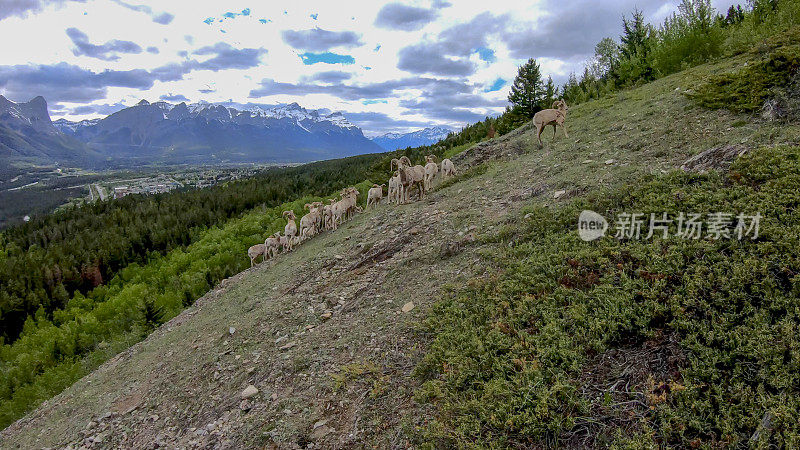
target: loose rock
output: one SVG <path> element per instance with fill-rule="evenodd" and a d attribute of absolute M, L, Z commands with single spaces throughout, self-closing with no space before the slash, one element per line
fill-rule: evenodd
<path fill-rule="evenodd" d="M 243 399 L 247 399 L 256 395 L 259 391 L 253 384 L 249 385 L 241 392 L 241 396 Z"/>

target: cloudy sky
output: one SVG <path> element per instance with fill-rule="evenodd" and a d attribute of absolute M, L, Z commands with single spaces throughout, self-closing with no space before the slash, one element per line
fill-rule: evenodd
<path fill-rule="evenodd" d="M 306 108 L 340 110 L 369 135 L 391 131 L 406 131 L 436 124 L 453 128 L 502 112 L 517 67 L 529 57 L 537 58 L 545 73 L 561 84 L 572 71 L 579 72 L 598 41 L 604 36 L 619 37 L 621 17 L 638 7 L 650 21 L 659 23 L 676 9 L 677 0 L 494 0 L 490 1 L 430 0 L 403 2 L 351 1 L 323 1 L 79 0 L 0 0 L 0 94 L 19 102 L 41 94 L 48 101 L 51 115 L 75 120 L 103 116 L 143 99 L 176 103 L 206 101 L 241 105 L 297 102 Z M 724 11 L 734 1 L 716 0 L 713 4 Z"/>

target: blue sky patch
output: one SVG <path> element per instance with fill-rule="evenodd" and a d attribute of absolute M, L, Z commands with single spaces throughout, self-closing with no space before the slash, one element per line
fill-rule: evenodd
<path fill-rule="evenodd" d="M 474 50 L 478 54 L 480 59 L 487 62 L 491 63 L 496 61 L 496 58 L 494 50 L 484 47 L 480 47 Z"/>
<path fill-rule="evenodd" d="M 317 20 L 318 18 L 318 13 L 313 13 L 315 14 L 310 14 L 310 16 L 313 20 Z"/>
<path fill-rule="evenodd" d="M 262 18 L 263 19 L 259 19 L 259 22 L 263 24 L 266 24 L 267 22 L 267 20 Z"/>
<path fill-rule="evenodd" d="M 492 85 L 485 89 L 484 92 L 494 92 L 499 90 L 503 88 L 507 81 L 501 78 L 497 78 Z"/>
<path fill-rule="evenodd" d="M 236 13 L 231 12 L 227 12 L 223 14 L 223 17 L 227 18 L 231 18 L 231 19 L 236 17 Z"/>
<path fill-rule="evenodd" d="M 250 14 L 250 10 L 249 8 L 245 8 L 241 13 L 242 16 L 249 16 Z"/>
<path fill-rule="evenodd" d="M 214 17 L 207 17 L 203 22 L 210 25 L 215 19 Z"/>
<path fill-rule="evenodd" d="M 381 44 L 379 44 L 374 48 L 374 52 L 378 52 L 380 50 L 381 46 Z"/>
<path fill-rule="evenodd" d="M 347 65 L 355 63 L 355 59 L 350 55 L 343 55 L 330 52 L 318 53 L 306 52 L 299 55 L 302 61 L 306 65 L 311 65 L 319 63 L 334 64 L 345 64 Z"/>
<path fill-rule="evenodd" d="M 380 103 L 388 103 L 387 100 L 369 99 L 371 100 L 362 100 L 362 104 L 367 105 L 375 104 Z"/>

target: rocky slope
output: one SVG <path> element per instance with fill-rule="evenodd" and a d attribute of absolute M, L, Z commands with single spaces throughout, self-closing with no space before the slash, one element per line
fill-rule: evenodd
<path fill-rule="evenodd" d="M 269 448 L 350 447 L 407 448 L 415 444 L 415 428 L 429 420 L 435 413 L 413 399 L 419 380 L 412 374 L 429 340 L 419 326 L 433 302 L 458 290 L 471 279 L 489 277 L 501 269 L 484 255 L 496 247 L 514 243 L 503 239 L 506 223 L 525 220 L 526 206 L 550 207 L 605 187 L 623 188 L 639 175 L 679 168 L 687 159 L 706 150 L 734 143 L 747 148 L 798 142 L 800 128 L 695 107 L 682 93 L 712 71 L 730 70 L 742 62 L 734 59 L 722 65 L 704 66 L 611 97 L 571 107 L 567 120 L 570 137 L 545 138 L 545 148 L 539 149 L 529 126 L 470 148 L 453 158 L 461 176 L 437 189 L 424 201 L 398 207 L 382 205 L 359 216 L 336 231 L 315 237 L 295 251 L 232 277 L 150 336 L 0 433 L 1 448 L 25 448 L 59 446 L 102 448 L 246 448 L 262 446 Z"/>

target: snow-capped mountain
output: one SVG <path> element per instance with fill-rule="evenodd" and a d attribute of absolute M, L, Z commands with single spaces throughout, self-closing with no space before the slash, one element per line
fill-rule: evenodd
<path fill-rule="evenodd" d="M 276 106 L 255 106 L 242 110 L 222 105 L 203 102 L 192 104 L 180 103 L 176 105 L 161 101 L 153 103 L 143 100 L 134 106 L 120 110 L 100 120 L 74 122 L 59 120 L 54 125 L 60 132 L 85 142 L 88 146 L 112 157 L 135 161 L 176 163 L 225 161 L 234 162 L 303 162 L 313 160 L 335 158 L 382 151 L 383 149 L 365 137 L 360 128 L 352 124 L 340 113 L 306 109 L 296 103 Z"/>
<path fill-rule="evenodd" d="M 45 162 L 69 162 L 73 164 L 88 165 L 97 158 L 84 144 L 61 133 L 55 124 L 51 121 L 45 99 L 40 95 L 27 102 L 15 103 L 0 95 L 0 166 L 14 160 L 36 163 Z"/>
<path fill-rule="evenodd" d="M 371 138 L 371 140 L 386 150 L 393 151 L 391 150 L 402 149 L 409 147 L 416 147 L 424 145 L 431 145 L 447 137 L 452 131 L 448 129 L 440 127 L 430 127 L 423 129 L 408 133 L 389 133 L 379 136 Z"/>

